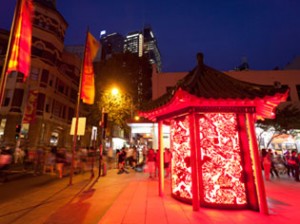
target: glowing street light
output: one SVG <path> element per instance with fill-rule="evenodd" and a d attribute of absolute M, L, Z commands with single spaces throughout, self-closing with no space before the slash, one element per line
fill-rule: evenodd
<path fill-rule="evenodd" d="M 111 91 L 112 95 L 114 95 L 114 96 L 119 94 L 119 89 L 115 87 L 115 89 L 114 87 Z"/>

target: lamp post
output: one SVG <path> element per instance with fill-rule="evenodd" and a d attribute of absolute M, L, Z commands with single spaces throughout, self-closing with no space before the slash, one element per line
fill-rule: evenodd
<path fill-rule="evenodd" d="M 105 170 L 104 172 L 105 166 L 104 162 L 102 165 L 103 153 L 103 150 L 105 150 L 106 140 L 106 132 L 107 124 L 108 114 L 109 113 L 105 112 L 104 108 L 102 108 L 102 116 L 100 125 L 101 131 L 101 142 L 99 152 L 99 164 L 98 179 L 101 175 L 102 166 L 103 166 L 103 175 L 105 175 Z"/>

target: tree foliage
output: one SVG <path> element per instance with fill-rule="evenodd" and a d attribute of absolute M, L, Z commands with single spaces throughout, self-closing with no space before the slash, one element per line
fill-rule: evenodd
<path fill-rule="evenodd" d="M 262 121 L 257 121 L 257 126 L 265 130 L 268 130 L 271 126 L 278 132 L 286 133 L 288 131 L 292 129 L 300 129 L 300 111 L 298 108 L 291 105 L 284 106 L 286 107 L 276 109 L 275 114 L 276 114 L 275 119 L 266 119 Z"/>
<path fill-rule="evenodd" d="M 127 126 L 126 122 L 131 116 L 134 110 L 134 106 L 132 100 L 130 96 L 123 93 L 119 93 L 115 95 L 111 94 L 109 91 L 102 94 L 98 103 L 99 108 L 104 108 L 104 112 L 108 113 L 108 119 L 112 124 L 117 125 L 125 130 Z"/>
<path fill-rule="evenodd" d="M 272 130 L 273 131 L 273 135 L 269 142 L 268 142 L 267 146 L 271 143 L 274 138 L 282 134 L 293 134 L 293 130 L 296 129 L 300 129 L 300 110 L 296 107 L 290 104 L 286 106 L 281 108 L 276 108 L 275 115 L 276 113 L 275 119 L 266 119 L 262 121 L 257 121 L 256 123 L 256 127 L 260 127 L 263 131 L 259 137 L 258 135 L 258 141 L 263 132 L 264 132 Z"/>
<path fill-rule="evenodd" d="M 152 96 L 152 87 L 151 76 L 152 70 L 147 57 L 139 57 L 136 55 L 128 52 L 126 53 L 118 54 L 114 55 L 109 59 L 101 61 L 95 65 L 96 79 L 96 87 L 100 92 L 111 87 L 113 85 L 117 86 L 125 92 L 129 94 L 133 97 L 134 104 L 139 106 L 139 102 L 146 100 L 150 100 Z"/>
<path fill-rule="evenodd" d="M 117 54 L 106 60 L 101 61 L 94 64 L 95 72 L 95 78 L 96 94 L 95 103 L 97 109 L 93 113 L 101 114 L 102 109 L 103 107 L 108 114 L 108 121 L 114 125 L 117 125 L 125 130 L 127 126 L 125 122 L 129 119 L 133 112 L 139 108 L 141 102 L 150 100 L 152 96 L 152 87 L 151 76 L 152 70 L 148 60 L 146 57 L 138 57 L 136 54 L 128 53 Z M 112 96 L 111 89 L 116 86 L 120 91 L 119 95 Z"/>

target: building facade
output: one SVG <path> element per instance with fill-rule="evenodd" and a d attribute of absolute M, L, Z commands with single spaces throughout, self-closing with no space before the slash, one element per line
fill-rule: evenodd
<path fill-rule="evenodd" d="M 101 61 L 112 57 L 113 54 L 123 53 L 126 52 L 130 52 L 139 56 L 139 57 L 146 56 L 148 59 L 151 65 L 155 65 L 159 73 L 162 67 L 161 56 L 158 46 L 157 40 L 151 27 L 150 26 L 146 26 L 141 30 L 130 32 L 124 37 L 121 33 L 116 33 L 106 34 L 106 31 L 100 32 L 103 33 L 100 38 L 101 45 Z"/>
<path fill-rule="evenodd" d="M 13 72 L 8 75 L 3 103 L 1 107 L 0 114 L 1 123 L 0 128 L 0 140 L 2 145 L 15 145 L 18 137 L 21 139 L 21 146 L 31 147 L 46 146 L 55 146 L 71 148 L 73 140 L 70 134 L 71 121 L 75 114 L 75 110 L 77 101 L 81 60 L 77 55 L 64 51 L 64 43 L 65 33 L 68 25 L 64 18 L 56 9 L 55 1 L 44 1 L 38 0 L 34 2 L 33 29 L 31 59 L 31 70 L 26 82 L 23 82 L 23 74 L 17 72 Z M 17 137 L 16 127 L 21 124 L 24 116 L 24 111 L 32 92 L 37 93 L 36 102 L 36 109 L 33 121 L 27 126 L 22 126 L 21 133 Z M 2 31 L 0 36 L 1 62 L 2 67 L 7 48 L 9 33 Z M 82 144 L 88 144 L 89 139 L 85 141 L 82 137 Z"/>
<path fill-rule="evenodd" d="M 145 54 L 148 58 L 151 65 L 155 64 L 156 68 L 157 68 L 158 72 L 160 72 L 162 68 L 161 55 L 158 47 L 157 40 L 150 26 L 146 26 L 141 30 L 143 31 L 137 31 L 128 33 L 125 38 L 124 43 L 124 52 L 128 51 L 136 54 L 140 57 L 144 56 Z"/>
<path fill-rule="evenodd" d="M 118 33 L 113 33 L 111 34 L 101 36 L 100 40 L 101 44 L 101 60 L 104 60 L 112 57 L 113 54 L 123 53 L 124 39 L 123 35 L 122 35 Z"/>

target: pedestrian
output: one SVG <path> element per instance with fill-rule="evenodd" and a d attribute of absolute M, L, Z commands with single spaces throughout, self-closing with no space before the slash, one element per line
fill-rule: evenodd
<path fill-rule="evenodd" d="M 87 150 L 86 148 L 81 148 L 80 151 L 80 155 L 79 155 L 81 163 L 81 169 L 84 173 L 87 169 L 87 167 L 88 157 L 87 159 L 88 155 Z"/>
<path fill-rule="evenodd" d="M 170 167 L 172 156 L 172 155 L 169 148 L 165 148 L 164 155 L 164 164 L 165 176 L 167 179 L 170 175 L 171 165 Z"/>
<path fill-rule="evenodd" d="M 126 163 L 125 161 L 126 167 L 132 167 L 133 155 L 133 148 L 129 147 L 126 151 Z"/>
<path fill-rule="evenodd" d="M 12 157 L 11 153 L 7 150 L 1 150 L 0 159 L 0 175 L 3 182 L 5 182 L 7 179 L 7 175 L 6 171 L 9 169 L 12 162 Z"/>
<path fill-rule="evenodd" d="M 146 162 L 148 170 L 149 176 L 149 178 L 153 178 L 154 177 L 155 169 L 155 160 L 156 156 L 154 150 L 155 149 L 150 148 L 148 151 L 146 158 Z"/>
<path fill-rule="evenodd" d="M 118 166 L 119 170 L 117 174 L 121 174 L 125 172 L 125 173 L 129 173 L 125 168 L 126 156 L 126 152 L 125 147 L 122 147 L 122 148 L 118 156 Z"/>
<path fill-rule="evenodd" d="M 135 169 L 137 165 L 138 156 L 138 152 L 136 147 L 133 147 L 132 160 L 132 168 Z"/>
<path fill-rule="evenodd" d="M 274 177 L 276 175 L 277 178 L 279 178 L 279 175 L 277 170 L 275 166 L 275 164 L 276 160 L 274 155 L 272 151 L 272 149 L 268 149 L 268 154 L 270 155 L 271 161 L 271 168 L 270 172 L 272 177 Z"/>
<path fill-rule="evenodd" d="M 35 151 L 34 166 L 34 173 L 35 177 L 37 175 L 41 175 L 43 173 L 43 169 L 45 158 L 45 154 L 44 147 L 40 146 L 38 146 Z"/>
<path fill-rule="evenodd" d="M 20 148 L 22 147 L 18 147 L 15 149 L 14 156 L 14 163 L 16 164 L 20 163 L 18 164 L 23 164 L 24 155 L 24 151 Z"/>
<path fill-rule="evenodd" d="M 159 172 L 160 158 L 160 150 L 158 149 L 155 153 L 155 168 L 154 177 L 155 177 L 159 176 Z"/>
<path fill-rule="evenodd" d="M 291 157 L 289 161 L 289 163 L 293 171 L 295 181 L 299 182 L 299 160 L 296 150 L 293 150 L 292 153 Z"/>
<path fill-rule="evenodd" d="M 265 176 L 265 180 L 269 181 L 270 179 L 271 163 L 271 159 L 270 155 L 266 149 L 262 149 L 262 164 L 264 171 Z"/>
<path fill-rule="evenodd" d="M 48 170 L 50 171 L 50 175 L 55 175 L 54 171 L 55 161 L 55 156 L 51 151 L 47 151 L 45 156 L 45 160 L 43 172 L 45 174 Z"/>
<path fill-rule="evenodd" d="M 60 179 L 63 177 L 64 169 L 64 165 L 66 162 L 66 158 L 65 151 L 61 148 L 57 151 L 56 158 L 56 164 L 58 175 Z"/>
<path fill-rule="evenodd" d="M 114 164 L 113 151 L 112 147 L 109 147 L 107 150 L 107 157 L 108 169 L 112 169 L 114 168 Z"/>
<path fill-rule="evenodd" d="M 294 176 L 293 171 L 291 165 L 290 163 L 289 165 L 289 161 L 291 157 L 290 151 L 286 151 L 286 153 L 284 155 L 284 164 L 286 168 L 287 172 L 287 174 L 290 178 L 290 176 Z"/>
<path fill-rule="evenodd" d="M 32 163 L 31 162 L 29 159 L 29 149 L 26 147 L 24 150 L 23 166 L 23 170 L 26 171 L 27 171 Z"/>

